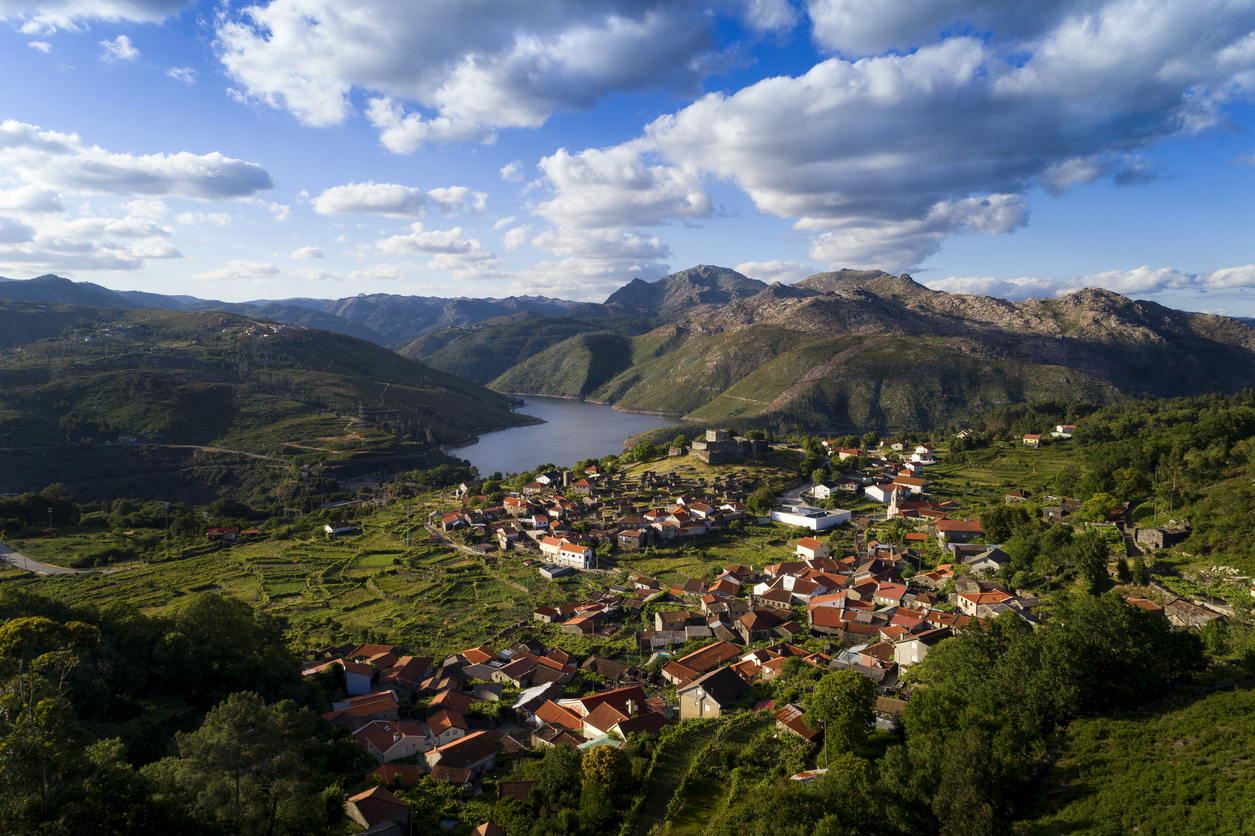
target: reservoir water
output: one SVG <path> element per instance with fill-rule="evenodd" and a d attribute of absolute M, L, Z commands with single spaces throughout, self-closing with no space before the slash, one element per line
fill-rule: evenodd
<path fill-rule="evenodd" d="M 451 454 L 470 461 L 485 476 L 497 471 L 505 473 L 526 471 L 546 462 L 561 466 L 573 466 L 578 460 L 621 453 L 624 440 L 629 436 L 661 427 L 678 426 L 684 423 L 672 417 L 619 412 L 611 406 L 567 399 L 524 395 L 525 405 L 517 412 L 545 420 L 545 424 L 511 428 L 482 435 L 476 444 L 451 450 Z"/>

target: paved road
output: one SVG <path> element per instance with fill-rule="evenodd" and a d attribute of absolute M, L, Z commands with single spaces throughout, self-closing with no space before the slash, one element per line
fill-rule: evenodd
<path fill-rule="evenodd" d="M 40 574 L 50 575 L 75 574 L 90 572 L 112 573 L 130 567 L 123 567 L 108 569 L 70 569 L 42 563 L 29 558 L 11 549 L 6 545 L 0 543 L 0 560 L 9 564 L 16 568 Z"/>
<path fill-rule="evenodd" d="M 813 483 L 806 481 L 797 487 L 783 493 L 777 501 L 777 506 L 781 505 L 792 506 L 798 508 L 805 508 L 803 512 L 815 510 L 822 510 L 813 506 L 802 496 L 803 492 L 813 488 Z"/>

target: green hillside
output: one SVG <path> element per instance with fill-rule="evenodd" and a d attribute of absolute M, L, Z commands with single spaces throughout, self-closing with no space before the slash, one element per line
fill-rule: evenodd
<path fill-rule="evenodd" d="M 57 314 L 72 325 L 61 335 L 6 352 L 0 360 L 0 442 L 12 464 L 0 476 L 0 490 L 26 490 L 59 461 L 72 473 L 121 436 L 136 436 L 142 445 L 190 445 L 271 458 L 272 466 L 286 466 L 293 456 L 335 459 L 366 455 L 416 455 L 442 444 L 464 440 L 474 433 L 530 420 L 509 411 L 510 399 L 471 382 L 405 358 L 372 343 L 339 334 L 263 322 L 234 314 L 146 310 L 131 312 L 78 309 Z M 45 312 L 32 306 L 25 318 L 38 324 Z M 21 309 L 9 313 L 22 322 Z"/>
<path fill-rule="evenodd" d="M 421 337 L 398 351 L 401 355 L 418 360 L 438 369 L 485 384 L 506 373 L 513 367 L 567 341 L 572 341 L 573 348 L 581 344 L 572 339 L 585 334 L 624 335 L 637 334 L 649 328 L 642 320 L 626 317 L 613 317 L 590 320 L 563 317 L 547 318 L 530 311 L 524 311 L 511 317 L 486 320 L 473 327 L 443 330 Z M 547 368 L 562 356 L 560 351 L 539 364 Z M 574 387 L 576 394 L 585 386 L 582 382 Z M 511 391 L 507 386 L 501 386 L 500 391 Z"/>
<path fill-rule="evenodd" d="M 935 292 L 906 277 L 874 271 L 845 271 L 814 276 L 791 287 L 771 286 L 750 297 L 692 307 L 686 317 L 631 338 L 630 354 L 611 351 L 609 341 L 570 339 L 530 356 L 497 354 L 495 361 L 512 365 L 488 384 L 499 391 L 586 397 L 633 410 L 678 414 L 699 422 L 730 422 L 779 431 L 798 424 L 824 432 L 920 430 L 949 425 L 994 405 L 1048 399 L 1114 404 L 1138 397 L 1174 397 L 1255 386 L 1255 329 L 1227 318 L 1185 313 L 1089 288 L 1058 299 L 1019 302 Z M 655 290 L 636 282 L 615 295 L 634 298 Z M 477 339 L 486 351 L 492 340 L 486 333 Z"/>
<path fill-rule="evenodd" d="M 1255 692 L 1247 688 L 1141 713 L 1080 720 L 1067 730 L 1054 763 L 1017 830 L 1030 836 L 1136 833 L 1146 836 L 1177 836 L 1181 834 L 1236 834 L 1248 832 L 1255 810 Z"/>

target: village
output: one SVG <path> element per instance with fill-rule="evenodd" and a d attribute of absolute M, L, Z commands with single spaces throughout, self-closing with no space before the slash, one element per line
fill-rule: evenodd
<path fill-rule="evenodd" d="M 346 810 L 364 828 L 406 827 L 408 808 L 386 787 L 413 786 L 424 780 L 447 782 L 468 798 L 482 794 L 484 777 L 504 759 L 515 759 L 536 748 L 621 746 L 634 734 L 655 735 L 673 724 L 745 710 L 770 713 L 780 732 L 818 746 L 821 724 L 809 722 L 800 700 L 776 700 L 772 684 L 787 671 L 855 671 L 874 685 L 877 726 L 892 728 L 912 695 L 912 670 L 941 642 L 1004 615 L 1039 627 L 1038 598 L 997 578 L 1008 556 L 954 501 L 930 498 L 927 469 L 936 462 L 933 445 L 888 441 L 862 449 L 825 441 L 834 477 L 783 493 L 772 508 L 755 507 L 753 479 L 643 470 L 630 476 L 598 470 L 547 471 L 490 505 L 482 482 L 463 482 L 455 491 L 458 507 L 425 520 L 432 541 L 488 561 L 520 560 L 549 581 L 580 573 L 605 579 L 604 591 L 535 609 L 531 620 L 576 637 L 633 636 L 636 660 L 574 654 L 516 630 L 516 636 L 466 649 L 446 659 L 405 655 L 400 647 L 369 643 L 311 651 L 303 673 L 309 677 L 339 668 L 348 697 L 323 718 L 346 729 L 377 764 L 370 774 L 380 785 L 348 799 Z M 709 576 L 662 580 L 631 568 L 632 558 L 667 545 L 784 524 L 791 558 L 761 566 L 712 566 Z M 669 458 L 691 456 L 707 463 L 751 460 L 776 455 L 769 445 L 710 430 L 688 448 L 671 448 Z M 1128 603 L 1165 619 L 1176 629 L 1197 630 L 1226 613 L 1164 591 L 1166 606 L 1138 596 Z M 1076 501 L 1055 496 L 1041 513 L 1046 522 L 1064 522 L 1081 509 Z M 899 542 L 878 542 L 876 526 L 895 520 L 906 528 Z M 1151 548 L 1173 534 L 1160 528 L 1128 533 Z M 827 771 L 815 765 L 791 777 L 805 783 Z M 1016 488 L 1003 497 L 1007 506 L 1024 502 L 1028 494 Z M 858 516 L 833 506 L 842 497 L 863 508 Z M 526 795 L 527 789 L 502 780 L 495 791 Z M 1074 427 L 1060 424 L 1053 438 L 1066 441 Z M 1023 445 L 1036 448 L 1042 439 L 1025 435 Z M 502 832 L 486 822 L 476 833 Z"/>

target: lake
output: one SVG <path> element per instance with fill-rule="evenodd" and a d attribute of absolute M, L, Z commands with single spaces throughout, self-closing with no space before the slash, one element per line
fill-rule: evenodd
<path fill-rule="evenodd" d="M 470 461 L 485 476 L 497 471 L 504 473 L 528 471 L 539 465 L 551 462 L 559 466 L 572 466 L 579 460 L 621 453 L 624 440 L 630 436 L 661 427 L 679 426 L 684 422 L 670 417 L 620 412 L 607 405 L 544 396 L 523 396 L 526 403 L 517 412 L 545 420 L 545 424 L 511 428 L 482 435 L 476 444 L 450 450 L 451 454 Z"/>

